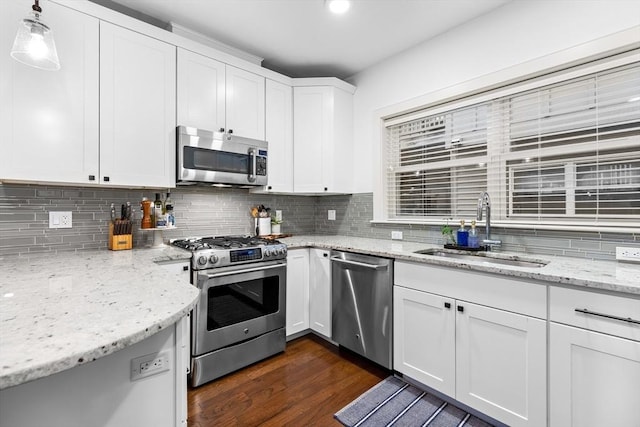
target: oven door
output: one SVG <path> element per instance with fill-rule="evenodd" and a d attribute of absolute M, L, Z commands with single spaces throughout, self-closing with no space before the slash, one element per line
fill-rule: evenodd
<path fill-rule="evenodd" d="M 192 326 L 192 355 L 197 356 L 241 342 L 285 326 L 286 276 L 286 262 L 274 261 L 256 264 L 228 267 L 197 272 L 197 286 L 201 291 L 199 301 L 193 312 Z"/>

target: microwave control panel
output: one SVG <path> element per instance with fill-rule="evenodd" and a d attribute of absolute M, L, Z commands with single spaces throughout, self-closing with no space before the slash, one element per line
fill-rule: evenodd
<path fill-rule="evenodd" d="M 256 161 L 256 175 L 261 176 L 266 176 L 267 174 L 267 160 L 266 153 L 265 151 L 265 156 L 257 156 Z"/>

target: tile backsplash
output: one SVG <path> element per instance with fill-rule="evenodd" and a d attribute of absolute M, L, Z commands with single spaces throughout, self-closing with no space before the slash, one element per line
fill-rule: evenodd
<path fill-rule="evenodd" d="M 253 194 L 241 189 L 220 189 L 197 187 L 172 189 L 171 196 L 174 203 L 177 229 L 163 232 L 165 239 L 192 236 L 241 234 L 254 234 L 254 224 L 249 212 L 251 207 L 260 204 L 283 211 L 282 233 L 303 234 L 340 235 L 389 239 L 392 230 L 402 231 L 404 240 L 439 245 L 443 243 L 438 226 L 373 224 L 373 198 L 371 193 L 319 197 Z M 0 256 L 7 255 L 106 248 L 111 202 L 118 206 L 129 200 L 135 208 L 134 248 L 152 242 L 152 233 L 138 229 L 141 216 L 139 204 L 143 196 L 154 200 L 155 190 L 113 189 L 11 184 L 2 184 L 0 188 Z M 623 245 L 640 246 L 640 235 L 590 232 L 570 232 L 539 230 L 515 230 L 495 227 L 492 234 L 503 241 L 502 250 L 597 259 L 615 259 L 615 247 Z M 72 229 L 48 229 L 48 211 L 72 211 Z M 327 210 L 336 210 L 336 220 L 327 220 Z"/>

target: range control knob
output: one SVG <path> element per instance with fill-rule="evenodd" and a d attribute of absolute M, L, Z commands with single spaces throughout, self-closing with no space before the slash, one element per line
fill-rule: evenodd
<path fill-rule="evenodd" d="M 266 257 L 270 257 L 272 254 L 271 250 L 267 249 L 265 249 L 264 252 L 264 256 Z"/>
<path fill-rule="evenodd" d="M 207 264 L 207 257 L 203 256 L 200 256 L 197 261 L 198 264 L 203 266 Z"/>
<path fill-rule="evenodd" d="M 283 249 L 282 247 L 278 249 L 278 254 L 283 255 L 285 255 L 286 252 L 284 248 Z"/>
<path fill-rule="evenodd" d="M 214 264 L 219 261 L 217 260 L 219 259 L 217 255 L 214 254 L 210 256 L 209 261 L 213 264 Z"/>

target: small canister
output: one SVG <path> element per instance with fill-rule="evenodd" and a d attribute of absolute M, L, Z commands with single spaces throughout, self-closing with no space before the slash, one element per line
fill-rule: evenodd
<path fill-rule="evenodd" d="M 260 217 L 262 218 L 258 218 L 258 230 L 257 234 L 260 236 L 267 236 L 271 234 L 271 218 L 269 217 L 264 218 Z"/>

